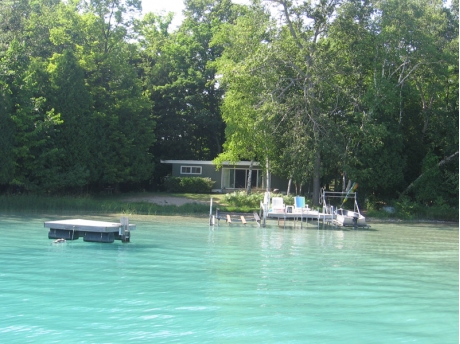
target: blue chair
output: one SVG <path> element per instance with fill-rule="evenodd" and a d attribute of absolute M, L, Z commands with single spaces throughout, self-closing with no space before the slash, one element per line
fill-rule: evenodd
<path fill-rule="evenodd" d="M 305 197 L 301 196 L 296 196 L 295 199 L 295 208 L 297 209 L 301 209 L 305 208 Z"/>

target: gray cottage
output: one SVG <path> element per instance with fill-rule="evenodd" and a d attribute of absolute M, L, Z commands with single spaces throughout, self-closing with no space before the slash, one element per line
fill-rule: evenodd
<path fill-rule="evenodd" d="M 184 160 L 161 160 L 161 163 L 168 164 L 172 164 L 172 176 L 179 177 L 208 177 L 215 182 L 213 192 L 232 192 L 241 189 L 246 189 L 249 171 L 250 161 L 241 161 L 234 164 L 225 162 L 219 171 L 212 161 Z M 258 162 L 254 162 L 252 171 L 251 186 L 254 189 L 264 190 L 266 177 Z M 271 175 L 271 189 L 286 190 L 288 184 L 287 180 Z"/>

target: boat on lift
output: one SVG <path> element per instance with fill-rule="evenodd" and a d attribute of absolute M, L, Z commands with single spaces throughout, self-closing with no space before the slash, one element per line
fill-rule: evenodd
<path fill-rule="evenodd" d="M 361 213 L 354 211 L 347 210 L 342 208 L 340 208 L 335 210 L 335 218 L 333 221 L 334 224 L 338 226 L 349 227 L 369 227 L 366 222 L 365 218 Z"/>
<path fill-rule="evenodd" d="M 337 226 L 346 227 L 352 227 L 356 228 L 361 227 L 369 228 L 370 227 L 366 222 L 365 216 L 360 213 L 359 207 L 357 201 L 357 192 L 356 194 L 357 183 L 354 183 L 352 187 L 346 192 L 325 191 L 324 188 L 321 193 L 321 197 L 323 205 L 323 213 L 333 214 L 333 218 L 332 223 Z M 349 198 L 353 203 L 353 210 L 344 209 L 343 207 Z"/>

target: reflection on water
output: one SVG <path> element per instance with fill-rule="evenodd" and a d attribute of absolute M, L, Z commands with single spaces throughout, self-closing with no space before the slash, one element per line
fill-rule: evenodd
<path fill-rule="evenodd" d="M 199 343 L 214 342 L 305 343 L 399 343 L 406 342 L 429 343 L 458 343 L 458 227 L 439 225 L 373 225 L 370 230 L 319 229 L 310 225 L 306 228 L 288 226 L 284 229 L 272 225 L 266 228 L 222 224 L 210 229 L 206 219 L 152 216 L 129 219 L 138 226 L 129 245 L 118 242 L 111 244 L 87 243 L 81 240 L 53 246 L 42 223 L 49 218 L 2 217 L 0 221 L 3 236 L 0 242 L 0 313 L 0 338 L 5 342 L 105 342 L 120 343 L 128 341 Z"/>

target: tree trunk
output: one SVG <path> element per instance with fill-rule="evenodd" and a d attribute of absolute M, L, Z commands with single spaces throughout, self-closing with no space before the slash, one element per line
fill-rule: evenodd
<path fill-rule="evenodd" d="M 316 153 L 314 169 L 313 182 L 313 205 L 315 206 L 319 206 L 320 188 L 320 176 L 321 158 L 319 150 Z"/>
<path fill-rule="evenodd" d="M 342 192 L 346 192 L 346 174 L 347 173 L 343 172 L 342 185 Z"/>
<path fill-rule="evenodd" d="M 425 173 L 433 169 L 435 167 L 433 167 L 423 173 L 417 178 L 400 194 L 399 199 L 407 193 L 419 180 L 423 177 Z M 455 152 L 455 153 L 439 162 L 436 167 L 440 167 L 451 160 L 452 159 L 459 154 L 459 151 Z"/>
<path fill-rule="evenodd" d="M 246 194 L 249 195 L 251 194 L 252 179 L 252 175 L 253 167 L 254 160 L 251 160 L 248 172 L 247 183 L 246 190 Z"/>
<path fill-rule="evenodd" d="M 291 177 L 288 182 L 287 190 L 287 194 L 289 197 L 292 181 L 292 177 Z"/>
<path fill-rule="evenodd" d="M 269 160 L 267 156 L 266 161 L 266 191 L 269 192 L 271 191 L 271 177 L 270 175 Z"/>

